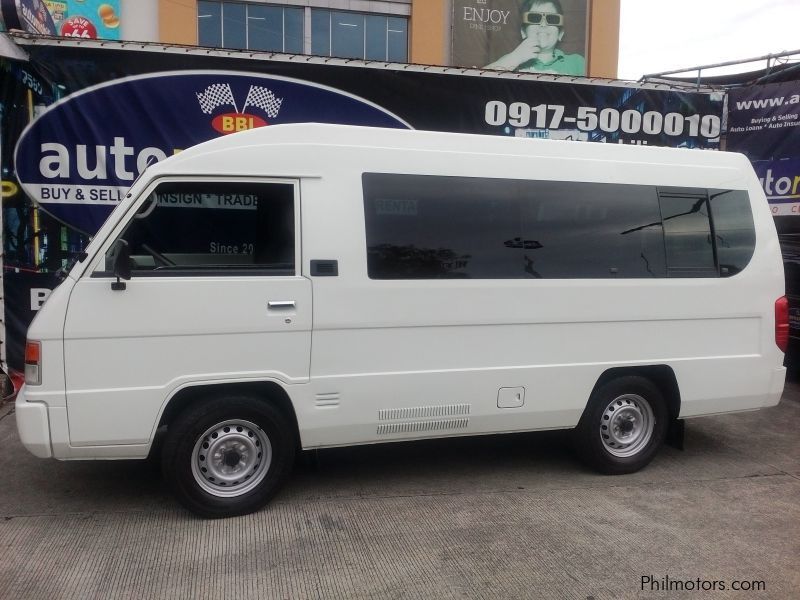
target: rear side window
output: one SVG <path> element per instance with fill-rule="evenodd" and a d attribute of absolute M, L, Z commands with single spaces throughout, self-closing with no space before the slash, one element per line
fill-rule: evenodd
<path fill-rule="evenodd" d="M 204 182 L 168 182 L 159 185 L 134 216 L 120 237 L 130 248 L 132 274 L 136 275 L 205 273 L 215 270 L 262 270 L 269 274 L 291 275 L 295 274 L 294 185 L 286 183 Z M 112 271 L 113 249 L 106 255 L 106 271 Z"/>
<path fill-rule="evenodd" d="M 664 233 L 668 277 L 705 277 L 718 275 L 712 239 L 707 197 L 705 193 L 692 195 L 680 195 L 661 192 L 659 197 Z"/>
<path fill-rule="evenodd" d="M 703 277 L 716 276 L 729 277 L 742 271 L 752 257 L 755 246 L 755 232 L 748 194 L 744 191 L 711 189 L 707 190 L 696 190 L 692 193 L 674 188 L 661 188 L 659 193 L 664 230 L 668 272 L 669 277 Z"/>
<path fill-rule="evenodd" d="M 744 269 L 752 257 L 755 246 L 755 229 L 748 195 L 745 191 L 725 190 L 712 190 L 708 193 L 716 244 L 720 275 L 724 277 L 735 275 Z"/>

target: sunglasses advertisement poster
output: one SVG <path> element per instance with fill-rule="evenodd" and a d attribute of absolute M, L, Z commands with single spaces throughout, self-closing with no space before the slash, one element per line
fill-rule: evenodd
<path fill-rule="evenodd" d="M 494 69 L 508 71 L 582 76 L 586 74 L 588 0 L 453 0 L 452 66 Z"/>

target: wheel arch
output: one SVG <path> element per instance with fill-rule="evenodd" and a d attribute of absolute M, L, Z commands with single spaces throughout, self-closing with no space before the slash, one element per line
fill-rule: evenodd
<path fill-rule="evenodd" d="M 593 388 L 590 397 L 595 393 L 597 389 L 614 379 L 627 376 L 638 376 L 648 379 L 657 387 L 664 397 L 671 421 L 679 417 L 681 405 L 680 391 L 674 370 L 668 365 L 657 365 L 618 367 L 608 369 L 601 374 Z"/>
<path fill-rule="evenodd" d="M 262 401 L 271 403 L 281 411 L 294 428 L 295 438 L 299 448 L 300 442 L 300 431 L 296 413 L 291 399 L 285 388 L 275 381 L 257 381 L 255 382 L 227 382 L 196 384 L 186 386 L 176 391 L 166 402 L 159 419 L 157 429 L 164 427 L 169 428 L 170 423 L 188 407 L 209 397 L 230 394 L 249 395 Z"/>

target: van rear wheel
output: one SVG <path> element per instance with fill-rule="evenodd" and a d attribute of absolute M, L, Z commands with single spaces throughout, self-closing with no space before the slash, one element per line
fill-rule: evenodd
<path fill-rule="evenodd" d="M 294 460 L 295 440 L 292 427 L 281 411 L 267 402 L 247 396 L 226 396 L 206 400 L 183 411 L 168 428 L 166 441 L 162 453 L 162 473 L 177 498 L 187 508 L 202 517 L 217 518 L 247 514 L 264 506 L 275 494 L 288 476 Z"/>
<path fill-rule="evenodd" d="M 575 449 L 580 458 L 591 467 L 605 474 L 624 474 L 638 471 L 651 461 L 661 446 L 666 435 L 668 420 L 668 413 L 662 393 L 650 380 L 637 376 L 625 376 L 607 382 L 594 391 L 578 425 L 573 433 Z"/>

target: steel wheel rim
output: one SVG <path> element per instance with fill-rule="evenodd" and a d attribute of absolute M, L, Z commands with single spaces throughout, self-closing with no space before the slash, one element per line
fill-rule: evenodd
<path fill-rule="evenodd" d="M 602 414 L 599 430 L 601 440 L 606 451 L 617 457 L 629 457 L 636 454 L 646 447 L 652 438 L 655 427 L 655 418 L 652 408 L 647 400 L 639 395 L 631 394 L 626 394 L 618 397 L 608 403 Z"/>
<path fill-rule="evenodd" d="M 252 422 L 237 419 L 233 419 L 216 424 L 205 431 L 196 441 L 191 457 L 192 474 L 197 484 L 206 492 L 217 497 L 236 497 L 247 493 L 259 485 L 269 471 L 272 458 L 272 449 L 269 438 L 263 430 Z"/>

